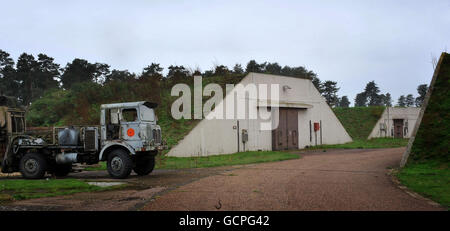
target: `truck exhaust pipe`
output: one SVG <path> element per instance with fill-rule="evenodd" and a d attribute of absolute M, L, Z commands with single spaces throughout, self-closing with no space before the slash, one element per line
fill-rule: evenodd
<path fill-rule="evenodd" d="M 77 158 L 78 154 L 76 153 L 59 153 L 61 154 L 57 154 L 55 158 L 57 164 L 63 164 L 76 163 L 78 159 Z"/>

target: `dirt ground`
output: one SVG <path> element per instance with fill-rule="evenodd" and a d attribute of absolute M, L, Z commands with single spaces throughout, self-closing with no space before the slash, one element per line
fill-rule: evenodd
<path fill-rule="evenodd" d="M 362 150 L 333 150 L 302 153 L 302 158 L 278 162 L 214 168 L 171 170 L 155 170 L 151 175 L 144 177 L 131 176 L 129 179 L 119 180 L 128 183 L 129 187 L 122 190 L 88 193 L 80 193 L 72 195 L 19 201 L 1 205 L 0 210 L 191 210 L 380 210 L 444 210 L 440 206 L 405 189 L 394 182 L 389 174 L 391 167 L 397 167 L 405 148 Z M 105 171 L 73 173 L 69 177 L 101 181 L 119 181 L 110 179 Z"/>

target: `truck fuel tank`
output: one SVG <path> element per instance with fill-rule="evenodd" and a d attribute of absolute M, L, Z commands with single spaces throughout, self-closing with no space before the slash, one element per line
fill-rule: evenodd
<path fill-rule="evenodd" d="M 79 130 L 76 129 L 72 127 L 68 127 L 70 128 L 65 128 L 59 131 L 58 132 L 58 144 L 62 146 L 77 146 L 79 142 Z"/>
<path fill-rule="evenodd" d="M 59 153 L 61 154 L 57 154 L 55 158 L 57 164 L 63 164 L 76 163 L 77 161 L 78 154 L 76 153 Z"/>

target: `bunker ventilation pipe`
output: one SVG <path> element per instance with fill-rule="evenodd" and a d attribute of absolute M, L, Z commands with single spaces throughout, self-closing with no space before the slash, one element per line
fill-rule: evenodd
<path fill-rule="evenodd" d="M 237 149 L 239 153 L 240 151 L 240 143 L 239 130 L 240 132 L 239 124 L 239 120 L 237 120 Z"/>
<path fill-rule="evenodd" d="M 78 154 L 76 153 L 59 153 L 61 154 L 57 154 L 55 158 L 57 164 L 64 164 L 75 163 L 77 162 L 77 158 Z"/>
<path fill-rule="evenodd" d="M 322 139 L 322 120 L 320 120 L 320 125 L 319 123 L 320 129 L 320 144 L 322 145 L 323 144 Z"/>

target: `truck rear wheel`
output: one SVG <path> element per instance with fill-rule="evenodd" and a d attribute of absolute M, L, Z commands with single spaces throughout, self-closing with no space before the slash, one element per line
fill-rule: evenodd
<path fill-rule="evenodd" d="M 39 179 L 43 178 L 46 172 L 47 168 L 47 162 L 45 158 L 40 154 L 36 153 L 29 153 L 27 154 L 21 158 L 19 166 L 22 176 L 27 179 Z"/>
<path fill-rule="evenodd" d="M 147 175 L 151 173 L 153 171 L 155 164 L 155 157 L 151 155 L 140 155 L 136 156 L 136 164 L 133 170 L 134 170 L 134 172 L 141 176 Z"/>
<path fill-rule="evenodd" d="M 107 168 L 107 169 L 109 173 L 112 178 L 122 179 L 128 177 L 130 174 L 132 170 L 133 166 L 133 162 L 129 154 L 121 149 L 118 149 L 113 151 L 108 155 Z"/>

